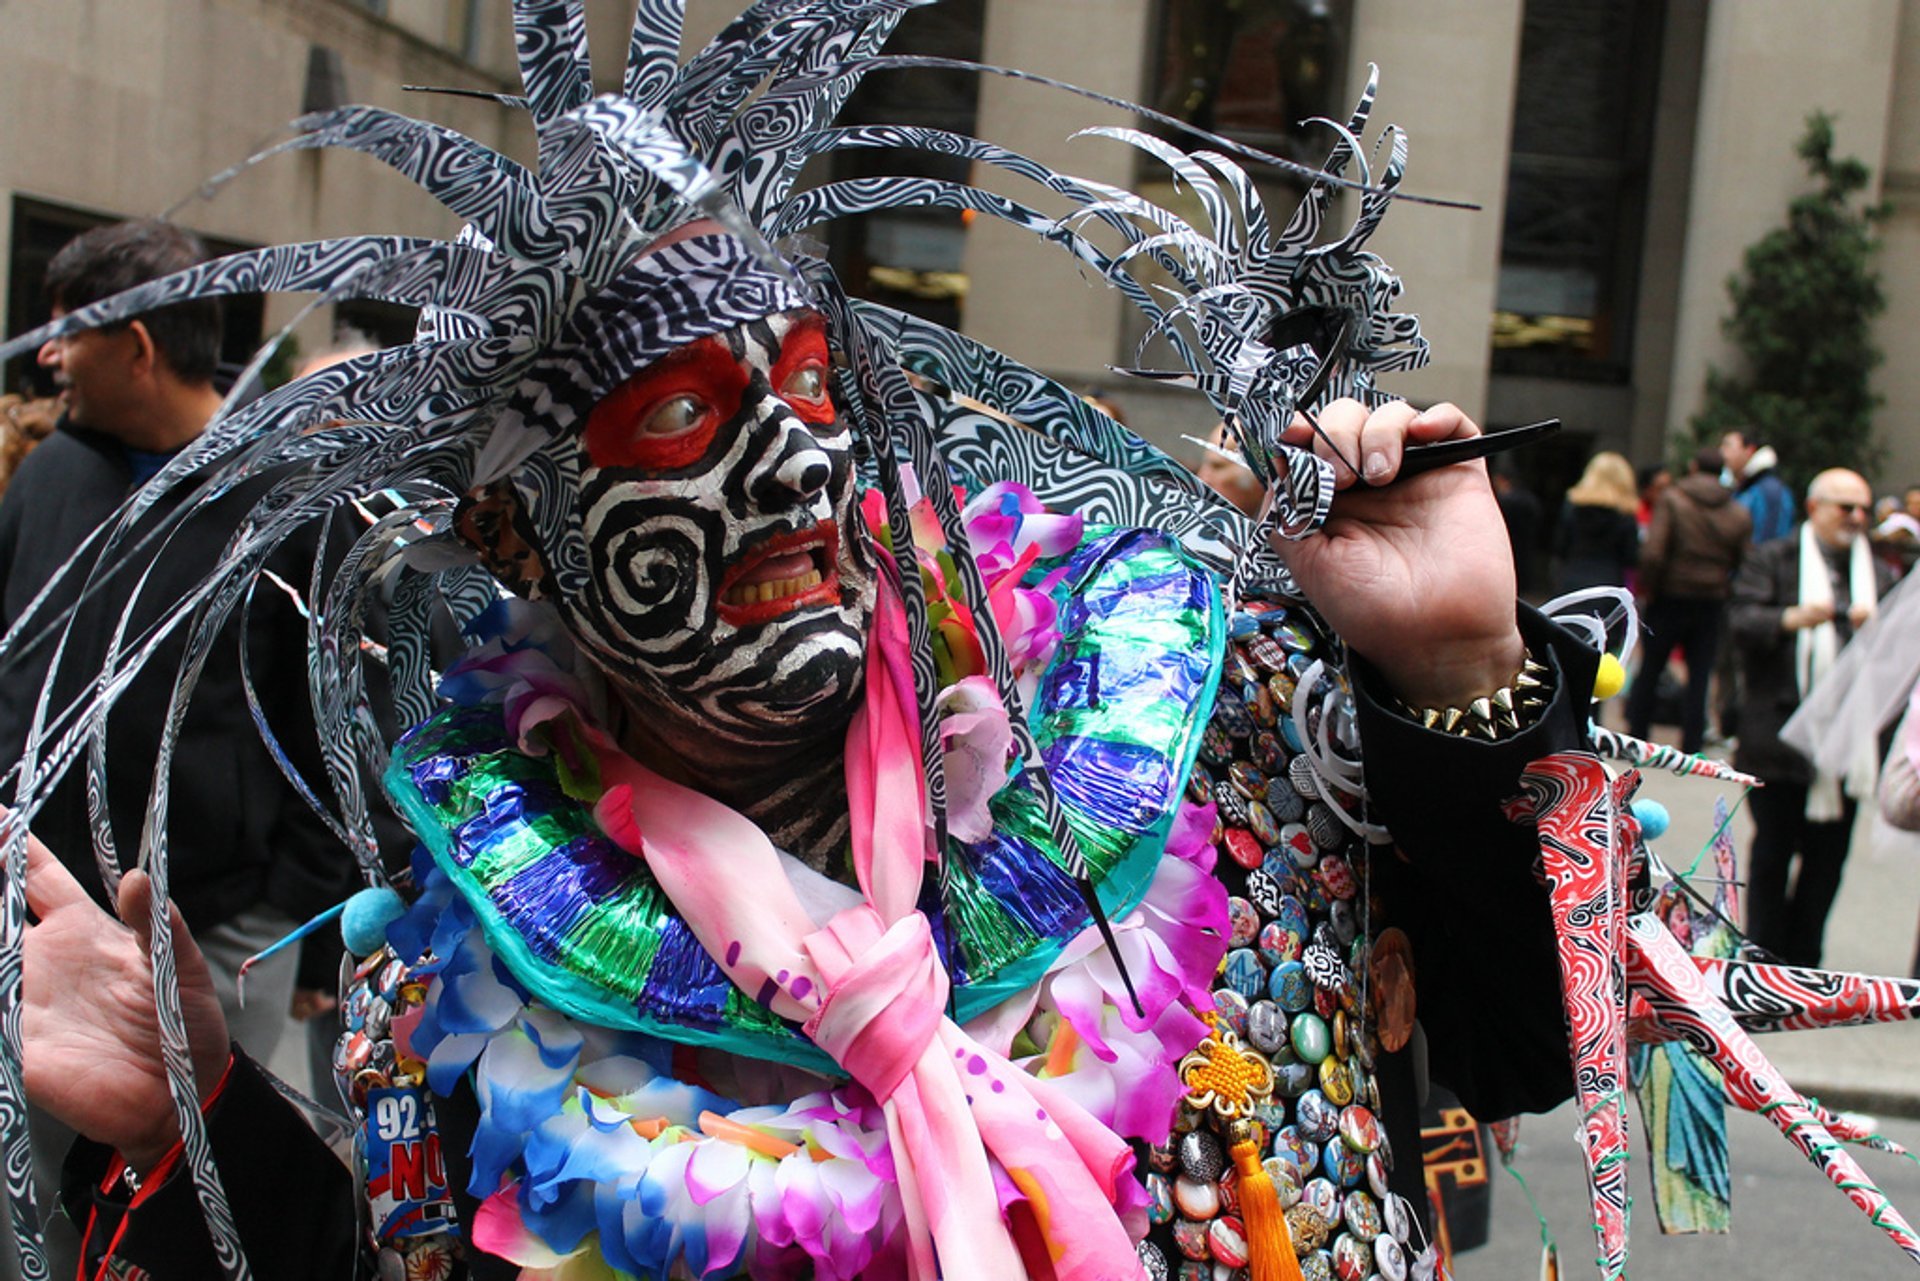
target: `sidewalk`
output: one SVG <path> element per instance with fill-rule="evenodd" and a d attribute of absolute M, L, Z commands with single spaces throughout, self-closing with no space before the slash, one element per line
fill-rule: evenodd
<path fill-rule="evenodd" d="M 1824 965 L 1830 969 L 1902 978 L 1910 972 L 1920 912 L 1920 835 L 1898 832 L 1878 822 L 1870 806 L 1862 806 L 1841 890 L 1826 932 Z M 1758 1039 L 1760 1047 L 1795 1088 L 1834 1107 L 1920 1118 L 1920 1021 L 1888 1025 L 1772 1034 Z M 1711 837 L 1714 796 L 1725 793 L 1730 804 L 1738 801 L 1738 789 L 1705 780 L 1648 772 L 1640 794 L 1665 804 L 1672 818 L 1671 829 L 1652 845 L 1667 865 L 1683 871 Z M 1734 814 L 1731 829 L 1743 870 L 1753 828 L 1744 807 Z"/>

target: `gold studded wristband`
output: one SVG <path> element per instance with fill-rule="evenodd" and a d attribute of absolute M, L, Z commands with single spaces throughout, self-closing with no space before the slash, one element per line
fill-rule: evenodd
<path fill-rule="evenodd" d="M 1522 667 L 1511 683 L 1468 703 L 1465 707 L 1417 708 L 1403 701 L 1398 702 L 1401 712 L 1427 729 L 1454 736 L 1492 741 L 1508 739 L 1534 724 L 1552 699 L 1551 671 L 1527 652 Z"/>

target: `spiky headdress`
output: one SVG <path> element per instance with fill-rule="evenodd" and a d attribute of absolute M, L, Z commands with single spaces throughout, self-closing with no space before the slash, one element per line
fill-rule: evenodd
<path fill-rule="evenodd" d="M 414 181 L 468 224 L 457 241 L 370 236 L 266 247 L 223 258 L 86 307 L 0 347 L 0 358 L 184 299 L 257 292 L 311 292 L 310 310 L 344 298 L 371 298 L 424 310 L 416 342 L 355 357 L 217 414 L 205 433 L 124 505 L 60 573 L 90 594 L 135 545 L 163 539 L 196 502 L 263 475 L 272 481 L 211 574 L 151 630 L 129 635 L 125 620 L 83 696 L 62 707 L 43 697 L 12 783 L 0 956 L 0 1096 L 9 1194 L 26 1276 L 43 1276 L 22 1114 L 19 1028 L 25 832 L 55 780 L 85 754 L 100 876 L 110 889 L 120 874 L 104 803 L 105 716 L 121 690 L 171 634 L 188 636 L 139 855 L 155 882 L 155 972 L 173 973 L 166 918 L 168 777 L 179 720 L 223 622 L 248 608 L 267 558 L 292 534 L 384 489 L 399 499 L 330 574 L 317 563 L 309 586 L 310 680 L 331 802 L 288 766 L 255 702 L 255 721 L 293 780 L 373 878 L 381 876 L 361 778 L 386 762 L 358 658 L 365 607 L 375 589 L 390 593 L 390 679 L 401 724 L 423 719 L 432 706 L 426 619 L 437 598 L 465 622 L 496 598 L 497 587 L 451 537 L 448 517 L 459 496 L 526 463 L 546 426 L 523 412 L 527 387 L 567 326 L 663 231 L 698 215 L 715 218 L 814 296 L 846 361 L 837 396 L 873 458 L 895 528 L 907 528 L 901 467 L 911 463 L 948 532 L 960 528 L 948 478 L 1016 481 L 1095 520 L 1165 528 L 1222 571 L 1259 542 L 1255 530 L 1176 463 L 1041 375 L 939 326 L 844 297 L 821 262 L 782 258 L 769 245 L 833 217 L 915 205 L 970 209 L 1022 226 L 1060 245 L 1138 304 L 1186 367 L 1152 374 L 1197 387 L 1234 426 L 1250 466 L 1275 489 L 1275 525 L 1293 535 L 1315 529 L 1332 495 L 1327 465 L 1278 440 L 1304 388 L 1370 397 L 1374 372 L 1413 366 L 1425 357 L 1414 318 L 1388 312 L 1398 282 L 1361 247 L 1395 190 L 1405 155 L 1397 133 L 1377 186 L 1359 144 L 1372 89 L 1337 136 L 1325 171 L 1303 171 L 1309 194 L 1277 235 L 1231 142 L 1189 155 L 1141 132 L 1098 130 L 1157 157 L 1199 197 L 1208 225 L 1198 227 L 1130 193 L 1063 175 L 991 143 L 924 128 L 831 126 L 864 73 L 954 63 L 876 56 L 904 10 L 923 0 L 759 0 L 685 65 L 679 65 L 681 3 L 642 0 L 620 95 L 593 97 L 579 0 L 515 0 L 519 62 L 539 153 L 532 171 L 448 128 L 373 107 L 351 107 L 296 121 L 296 136 L 239 168 L 296 148 L 341 147 L 372 155 Z M 877 147 L 925 149 L 991 164 L 1077 206 L 1066 220 L 969 185 L 930 179 L 866 178 L 794 192 L 803 164 L 824 152 Z M 226 1271 L 247 1276 L 198 1113 L 177 991 L 162 980 L 158 996 L 167 1064 L 194 1181 Z M 989 610 L 980 612 L 982 646 L 1071 867 L 1078 854 L 1050 795 Z M 62 651 L 74 609 L 54 610 L 50 586 L 0 640 L 0 668 L 44 645 Z M 1304 308 L 1337 316 L 1348 341 L 1340 354 L 1290 341 L 1285 322 Z M 943 801 L 930 660 L 915 661 L 935 822 Z M 1318 243 L 1330 196 L 1340 186 L 1361 191 L 1361 213 L 1344 237 Z M 928 655 L 925 603 L 910 558 L 901 577 L 917 654 Z M 909 365 L 998 413 L 982 414 L 907 377 Z M 985 598 L 963 539 L 953 538 L 963 591 Z M 170 516 L 136 525 L 166 493 L 186 494 Z M 1132 270 L 1151 262 L 1165 281 L 1144 285 Z M 256 356 L 244 387 L 280 339 Z"/>

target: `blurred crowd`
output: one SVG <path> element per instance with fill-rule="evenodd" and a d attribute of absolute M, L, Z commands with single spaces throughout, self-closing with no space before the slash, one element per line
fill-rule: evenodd
<path fill-rule="evenodd" d="M 1632 592 L 1638 605 L 1640 658 L 1625 706 L 1628 732 L 1645 739 L 1673 726 L 1684 751 L 1730 755 L 1735 766 L 1763 781 L 1747 798 L 1755 829 L 1747 867 L 1748 932 L 1755 942 L 1791 964 L 1817 965 L 1860 806 L 1881 799 L 1889 822 L 1920 825 L 1912 765 L 1920 755 L 1920 715 L 1907 714 L 1920 670 L 1920 590 L 1911 571 L 1920 554 L 1920 483 L 1877 497 L 1864 476 L 1844 468 L 1823 469 L 1798 487 L 1782 475 L 1777 453 L 1751 432 L 1735 430 L 1695 452 L 1677 474 L 1662 464 L 1635 468 L 1618 452 L 1595 453 L 1546 528 L 1540 500 L 1507 477 L 1495 477 L 1525 592 L 1540 600 L 1604 588 Z M 1551 564 L 1541 565 L 1537 548 L 1550 548 Z"/>

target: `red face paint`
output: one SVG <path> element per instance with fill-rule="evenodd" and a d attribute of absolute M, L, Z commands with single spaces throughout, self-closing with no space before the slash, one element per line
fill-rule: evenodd
<path fill-rule="evenodd" d="M 750 375 L 718 339 L 709 336 L 663 358 L 605 396 L 590 414 L 583 439 L 593 466 L 669 471 L 690 466 L 704 457 L 718 427 L 737 412 Z"/>
<path fill-rule="evenodd" d="M 811 425 L 833 423 L 837 416 L 829 391 L 831 373 L 824 319 L 816 315 L 799 320 L 784 338 L 781 357 L 771 372 L 770 383 L 801 420 Z"/>
<path fill-rule="evenodd" d="M 718 427 L 738 414 L 753 368 L 736 360 L 720 340 L 709 336 L 667 356 L 606 395 L 590 414 L 583 439 L 593 466 L 668 471 L 689 467 L 706 455 Z M 785 335 L 779 360 L 768 373 L 769 381 L 798 417 L 808 424 L 830 424 L 837 416 L 827 388 L 831 374 L 823 319 L 815 315 L 801 320 Z"/>

